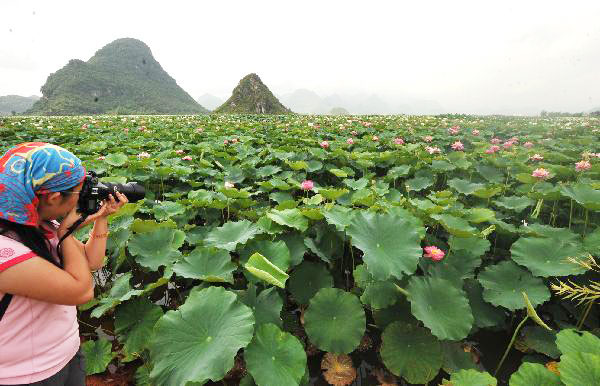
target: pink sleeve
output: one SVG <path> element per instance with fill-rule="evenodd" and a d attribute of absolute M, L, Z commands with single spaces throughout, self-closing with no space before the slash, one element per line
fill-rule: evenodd
<path fill-rule="evenodd" d="M 35 252 L 31 251 L 29 248 L 17 241 L 8 237 L 0 235 L 0 272 L 14 265 L 31 258 L 37 256 Z"/>

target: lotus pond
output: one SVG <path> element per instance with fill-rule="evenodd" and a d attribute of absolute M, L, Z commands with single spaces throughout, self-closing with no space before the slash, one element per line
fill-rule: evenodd
<path fill-rule="evenodd" d="M 592 117 L 564 118 L 445 116 L 265 116 L 205 115 L 185 116 L 0 117 L 2 151 L 19 142 L 44 141 L 66 146 L 107 182 L 139 182 L 147 188 L 146 200 L 129 205 L 110 221 L 106 267 L 96 273 L 96 299 L 78 309 L 88 374 L 106 379 L 127 373 L 132 384 L 146 385 L 220 384 L 225 385 L 395 385 L 600 385 L 600 350 L 599 273 L 594 258 L 600 256 L 600 120 Z M 85 241 L 86 228 L 77 234 Z"/>

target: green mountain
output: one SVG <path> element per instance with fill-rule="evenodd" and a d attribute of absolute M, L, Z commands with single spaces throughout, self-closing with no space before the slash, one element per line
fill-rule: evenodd
<path fill-rule="evenodd" d="M 0 115 L 9 115 L 22 113 L 32 107 L 35 102 L 41 98 L 37 96 L 24 97 L 16 95 L 8 95 L 6 96 L 0 96 Z"/>
<path fill-rule="evenodd" d="M 256 74 L 252 73 L 242 78 L 232 93 L 232 96 L 222 105 L 213 111 L 216 113 L 253 114 L 287 114 L 293 112 L 284 106 L 283 106 Z"/>
<path fill-rule="evenodd" d="M 331 109 L 328 114 L 331 115 L 350 115 L 348 111 L 345 108 L 341 107 L 335 107 Z"/>
<path fill-rule="evenodd" d="M 66 66 L 50 75 L 41 89 L 43 96 L 26 114 L 54 115 L 103 114 L 184 114 L 207 113 L 208 111 L 200 105 L 176 83 L 154 58 L 148 46 L 139 40 L 128 38 L 113 41 L 99 50 L 86 62 L 76 59 L 70 60 Z"/>

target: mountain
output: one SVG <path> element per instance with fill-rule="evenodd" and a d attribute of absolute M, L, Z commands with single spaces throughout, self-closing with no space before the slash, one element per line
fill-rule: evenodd
<path fill-rule="evenodd" d="M 195 100 L 199 103 L 199 104 L 210 110 L 213 110 L 222 104 L 223 104 L 223 100 L 211 94 L 206 93 L 204 94 Z"/>
<path fill-rule="evenodd" d="M 41 89 L 43 96 L 26 114 L 62 115 L 95 114 L 191 114 L 208 112 L 176 83 L 154 58 L 149 47 L 141 41 L 129 37 L 113 41 L 99 50 L 86 62 L 76 59 L 70 60 L 66 66 L 50 75 Z"/>
<path fill-rule="evenodd" d="M 350 114 L 439 114 L 445 111 L 437 101 L 425 100 L 416 98 L 393 95 L 384 95 L 360 93 L 336 93 L 322 97 L 310 90 L 303 89 L 299 89 L 290 93 L 282 95 L 280 99 L 285 105 L 290 107 L 293 111 L 304 114 L 328 114 L 333 108 L 342 107 L 347 110 Z"/>
<path fill-rule="evenodd" d="M 28 97 L 24 97 L 16 95 L 8 95 L 6 96 L 0 96 L 0 115 L 9 115 L 22 113 L 32 107 L 35 102 L 41 98 L 35 95 Z"/>
<path fill-rule="evenodd" d="M 283 105 L 278 100 L 256 74 L 252 73 L 239 80 L 240 81 L 233 91 L 231 96 L 227 101 L 213 112 L 220 113 L 251 114 L 285 114 L 293 112 Z"/>
<path fill-rule="evenodd" d="M 327 113 L 330 115 L 350 115 L 350 114 L 345 108 L 341 107 L 334 107 Z"/>

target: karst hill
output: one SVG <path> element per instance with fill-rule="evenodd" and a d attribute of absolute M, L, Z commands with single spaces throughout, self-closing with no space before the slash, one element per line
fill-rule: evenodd
<path fill-rule="evenodd" d="M 149 47 L 141 41 L 129 37 L 113 41 L 99 50 L 86 62 L 76 59 L 70 60 L 66 66 L 50 75 L 41 89 L 43 96 L 25 114 L 56 115 L 111 114 L 192 114 L 208 112 L 177 84 L 175 80 L 162 68 L 159 62 L 155 60 Z"/>
<path fill-rule="evenodd" d="M 252 73 L 243 78 L 234 89 L 230 98 L 213 112 L 218 113 L 253 114 L 287 114 L 293 112 L 278 101 L 278 100 L 256 74 Z"/>

